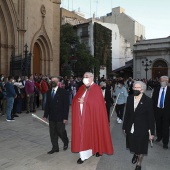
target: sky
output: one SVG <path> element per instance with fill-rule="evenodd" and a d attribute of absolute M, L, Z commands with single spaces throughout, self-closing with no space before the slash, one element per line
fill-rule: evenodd
<path fill-rule="evenodd" d="M 147 39 L 164 38 L 170 36 L 170 8 L 169 10 L 170 4 L 170 0 L 61 0 L 61 7 L 62 7 L 71 11 L 74 10 L 78 11 L 78 10 L 85 15 L 85 18 L 89 18 L 93 16 L 94 12 L 97 17 L 103 16 L 107 15 L 106 14 L 111 12 L 111 9 L 119 6 L 125 9 L 125 13 L 141 24 L 145 26 L 145 38 Z"/>

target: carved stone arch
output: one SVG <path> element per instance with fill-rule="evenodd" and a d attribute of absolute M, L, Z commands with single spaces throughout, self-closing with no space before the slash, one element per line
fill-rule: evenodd
<path fill-rule="evenodd" d="M 44 74 L 50 74 L 50 61 L 51 61 L 53 56 L 52 47 L 50 40 L 45 30 L 45 28 L 43 25 L 37 32 L 34 37 L 31 43 L 31 50 L 33 53 L 34 44 L 37 42 L 39 45 L 41 49 L 41 55 L 42 53 L 40 60 L 41 58 L 41 73 Z M 31 56 L 34 57 L 34 56 L 35 55 Z M 34 64 L 33 62 L 32 64 Z"/>
<path fill-rule="evenodd" d="M 42 52 L 41 55 L 42 53 L 40 60 L 41 58 L 41 73 L 46 74 L 46 67 L 47 63 L 46 63 L 44 58 L 45 58 L 47 54 L 46 50 L 47 51 L 46 47 L 43 41 L 39 38 L 38 38 L 36 42 L 40 45 L 41 51 Z"/>
<path fill-rule="evenodd" d="M 159 58 L 157 58 L 157 59 L 153 61 L 152 68 L 152 78 L 155 79 L 159 78 L 164 75 L 167 76 L 168 76 L 168 65 L 169 65 L 167 61 L 163 59 Z"/>
<path fill-rule="evenodd" d="M 48 36 L 44 26 L 41 26 L 41 27 L 35 34 L 32 40 L 30 49 L 31 49 L 32 52 L 34 44 L 39 38 L 43 39 L 44 43 L 46 44 L 49 51 L 49 55 L 48 59 L 51 60 L 53 59 L 53 55 L 51 42 Z"/>
<path fill-rule="evenodd" d="M 1 15 L 0 20 L 0 27 L 1 37 L 0 44 L 1 42 L 1 46 L 2 48 L 3 44 L 8 44 L 8 35 L 6 31 L 7 29 L 7 22 L 6 24 L 4 13 L 0 5 L 0 17 Z"/>
<path fill-rule="evenodd" d="M 160 59 L 155 60 L 153 63 L 153 67 L 155 68 L 159 68 L 157 67 L 161 68 L 159 67 L 166 68 L 168 67 L 168 64 L 166 60 Z"/>
<path fill-rule="evenodd" d="M 12 1 L 13 0 L 8 0 L 10 1 L 1 1 L 0 4 L 0 35 L 1 33 L 0 46 L 1 50 L 0 51 L 0 63 L 1 65 L 0 72 L 6 73 L 6 75 L 8 75 L 10 66 L 10 59 L 12 52 L 15 52 L 15 50 L 17 42 L 17 24 L 16 11 L 13 5 L 14 5 Z"/>
<path fill-rule="evenodd" d="M 42 67 L 44 71 L 44 74 L 49 74 L 48 71 L 47 72 L 49 65 L 50 67 L 49 63 L 50 61 L 48 57 L 48 54 L 50 54 L 49 48 L 47 48 L 47 44 L 45 40 L 44 41 L 44 37 L 40 36 L 38 40 L 38 41 L 42 43 L 41 44 L 43 47 L 44 53 L 44 57 L 42 59 Z"/>

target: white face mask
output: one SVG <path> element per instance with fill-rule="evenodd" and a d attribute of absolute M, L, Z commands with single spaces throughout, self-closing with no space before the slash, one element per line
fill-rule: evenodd
<path fill-rule="evenodd" d="M 14 81 L 16 80 L 12 80 L 12 83 L 16 82 Z"/>
<path fill-rule="evenodd" d="M 119 84 L 116 86 L 120 88 L 120 84 Z"/>
<path fill-rule="evenodd" d="M 83 82 L 85 85 L 89 84 L 89 78 L 83 78 Z"/>
<path fill-rule="evenodd" d="M 166 87 L 167 83 L 165 82 L 161 82 L 160 85 L 161 83 L 161 87 Z"/>

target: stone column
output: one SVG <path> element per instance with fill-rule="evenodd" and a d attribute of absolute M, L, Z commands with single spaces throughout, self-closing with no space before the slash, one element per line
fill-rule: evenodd
<path fill-rule="evenodd" d="M 59 70 L 60 64 L 59 65 L 60 61 L 60 8 L 61 0 L 53 0 L 53 35 L 52 44 L 53 54 L 51 63 L 50 68 L 50 74 L 53 75 L 57 75 L 61 74 L 59 72 L 60 68 Z"/>

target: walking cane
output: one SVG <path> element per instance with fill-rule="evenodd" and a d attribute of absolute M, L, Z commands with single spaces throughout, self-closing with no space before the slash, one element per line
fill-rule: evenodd
<path fill-rule="evenodd" d="M 115 103 L 115 104 L 112 111 L 111 116 L 111 118 L 113 114 L 117 103 L 119 97 L 121 93 L 122 93 L 124 92 L 120 92 L 117 97 Z"/>
<path fill-rule="evenodd" d="M 38 115 L 32 114 L 32 118 L 33 117 L 39 120 L 49 126 L 49 123 L 37 116 Z"/>
<path fill-rule="evenodd" d="M 153 143 L 151 138 L 150 141 L 151 149 L 153 147 Z M 149 128 L 149 132 L 148 130 L 149 134 L 149 136 L 151 136 L 151 132 Z"/>
<path fill-rule="evenodd" d="M 152 99 L 153 89 L 153 87 L 152 89 L 149 85 L 149 87 L 151 90 L 151 95 L 150 93 Z"/>

